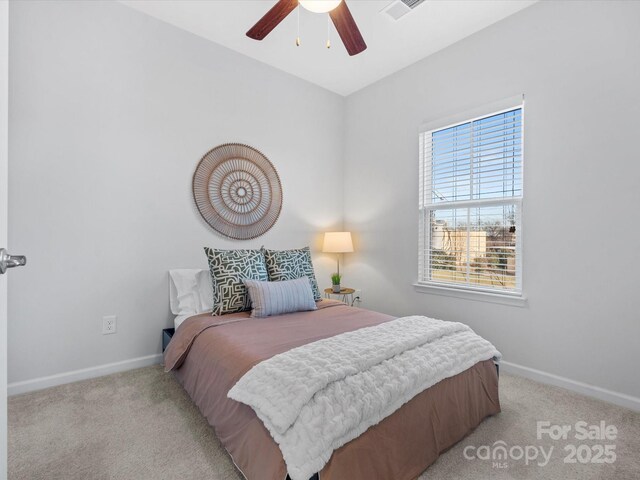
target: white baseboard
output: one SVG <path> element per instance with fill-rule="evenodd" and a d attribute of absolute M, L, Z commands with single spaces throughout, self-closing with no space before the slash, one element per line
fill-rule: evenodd
<path fill-rule="evenodd" d="M 153 365 L 161 363 L 163 357 L 161 353 L 122 361 L 53 375 L 19 382 L 9 383 L 7 387 L 8 396 L 16 395 L 51 387 L 110 374 Z"/>
<path fill-rule="evenodd" d="M 609 390 L 549 373 L 505 361 L 500 361 L 500 370 L 509 373 L 527 378 L 542 383 L 556 386 L 604 401 L 636 411 L 640 411 L 640 398 Z"/>
<path fill-rule="evenodd" d="M 156 354 L 88 368 L 25 381 L 10 383 L 7 390 L 9 396 L 16 395 L 73 382 L 102 376 L 110 374 L 158 364 L 162 362 L 163 354 Z M 524 377 L 542 383 L 559 387 L 640 412 L 640 398 L 609 390 L 542 371 L 501 360 L 500 365 L 501 371 Z"/>

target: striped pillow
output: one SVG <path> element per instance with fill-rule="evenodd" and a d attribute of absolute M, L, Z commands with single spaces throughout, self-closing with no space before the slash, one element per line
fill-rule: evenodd
<path fill-rule="evenodd" d="M 265 317 L 287 313 L 302 311 L 316 310 L 317 309 L 310 281 L 307 276 L 292 280 L 271 282 L 245 279 L 243 281 L 248 291 L 252 304 L 252 317 Z"/>

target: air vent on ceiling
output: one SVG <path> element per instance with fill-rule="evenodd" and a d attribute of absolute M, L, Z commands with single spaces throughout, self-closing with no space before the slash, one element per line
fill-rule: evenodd
<path fill-rule="evenodd" d="M 387 14 L 396 21 L 426 0 L 395 0 L 384 8 L 382 11 Z"/>

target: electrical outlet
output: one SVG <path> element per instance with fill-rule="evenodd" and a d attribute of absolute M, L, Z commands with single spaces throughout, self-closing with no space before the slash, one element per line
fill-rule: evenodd
<path fill-rule="evenodd" d="M 359 306 L 363 301 L 363 293 L 361 289 L 356 289 L 354 292 L 353 298 L 354 302 L 353 300 L 354 305 Z"/>
<path fill-rule="evenodd" d="M 108 316 L 104 316 L 102 320 L 102 334 L 104 335 L 111 334 L 115 334 L 117 330 L 117 316 L 113 315 Z"/>

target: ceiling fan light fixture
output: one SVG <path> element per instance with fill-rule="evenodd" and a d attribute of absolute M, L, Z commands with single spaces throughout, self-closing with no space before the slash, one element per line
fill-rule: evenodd
<path fill-rule="evenodd" d="M 338 7 L 342 0 L 299 0 L 299 4 L 305 9 L 314 13 L 327 13 L 333 10 Z"/>
<path fill-rule="evenodd" d="M 262 40 L 294 10 L 300 11 L 300 6 L 315 13 L 328 13 L 328 29 L 330 34 L 331 29 L 329 21 L 332 22 L 349 55 L 356 55 L 366 50 L 367 46 L 349 9 L 346 0 L 278 0 L 264 16 L 252 27 L 247 31 L 246 35 L 255 40 Z M 326 46 L 330 47 L 330 41 Z"/>

